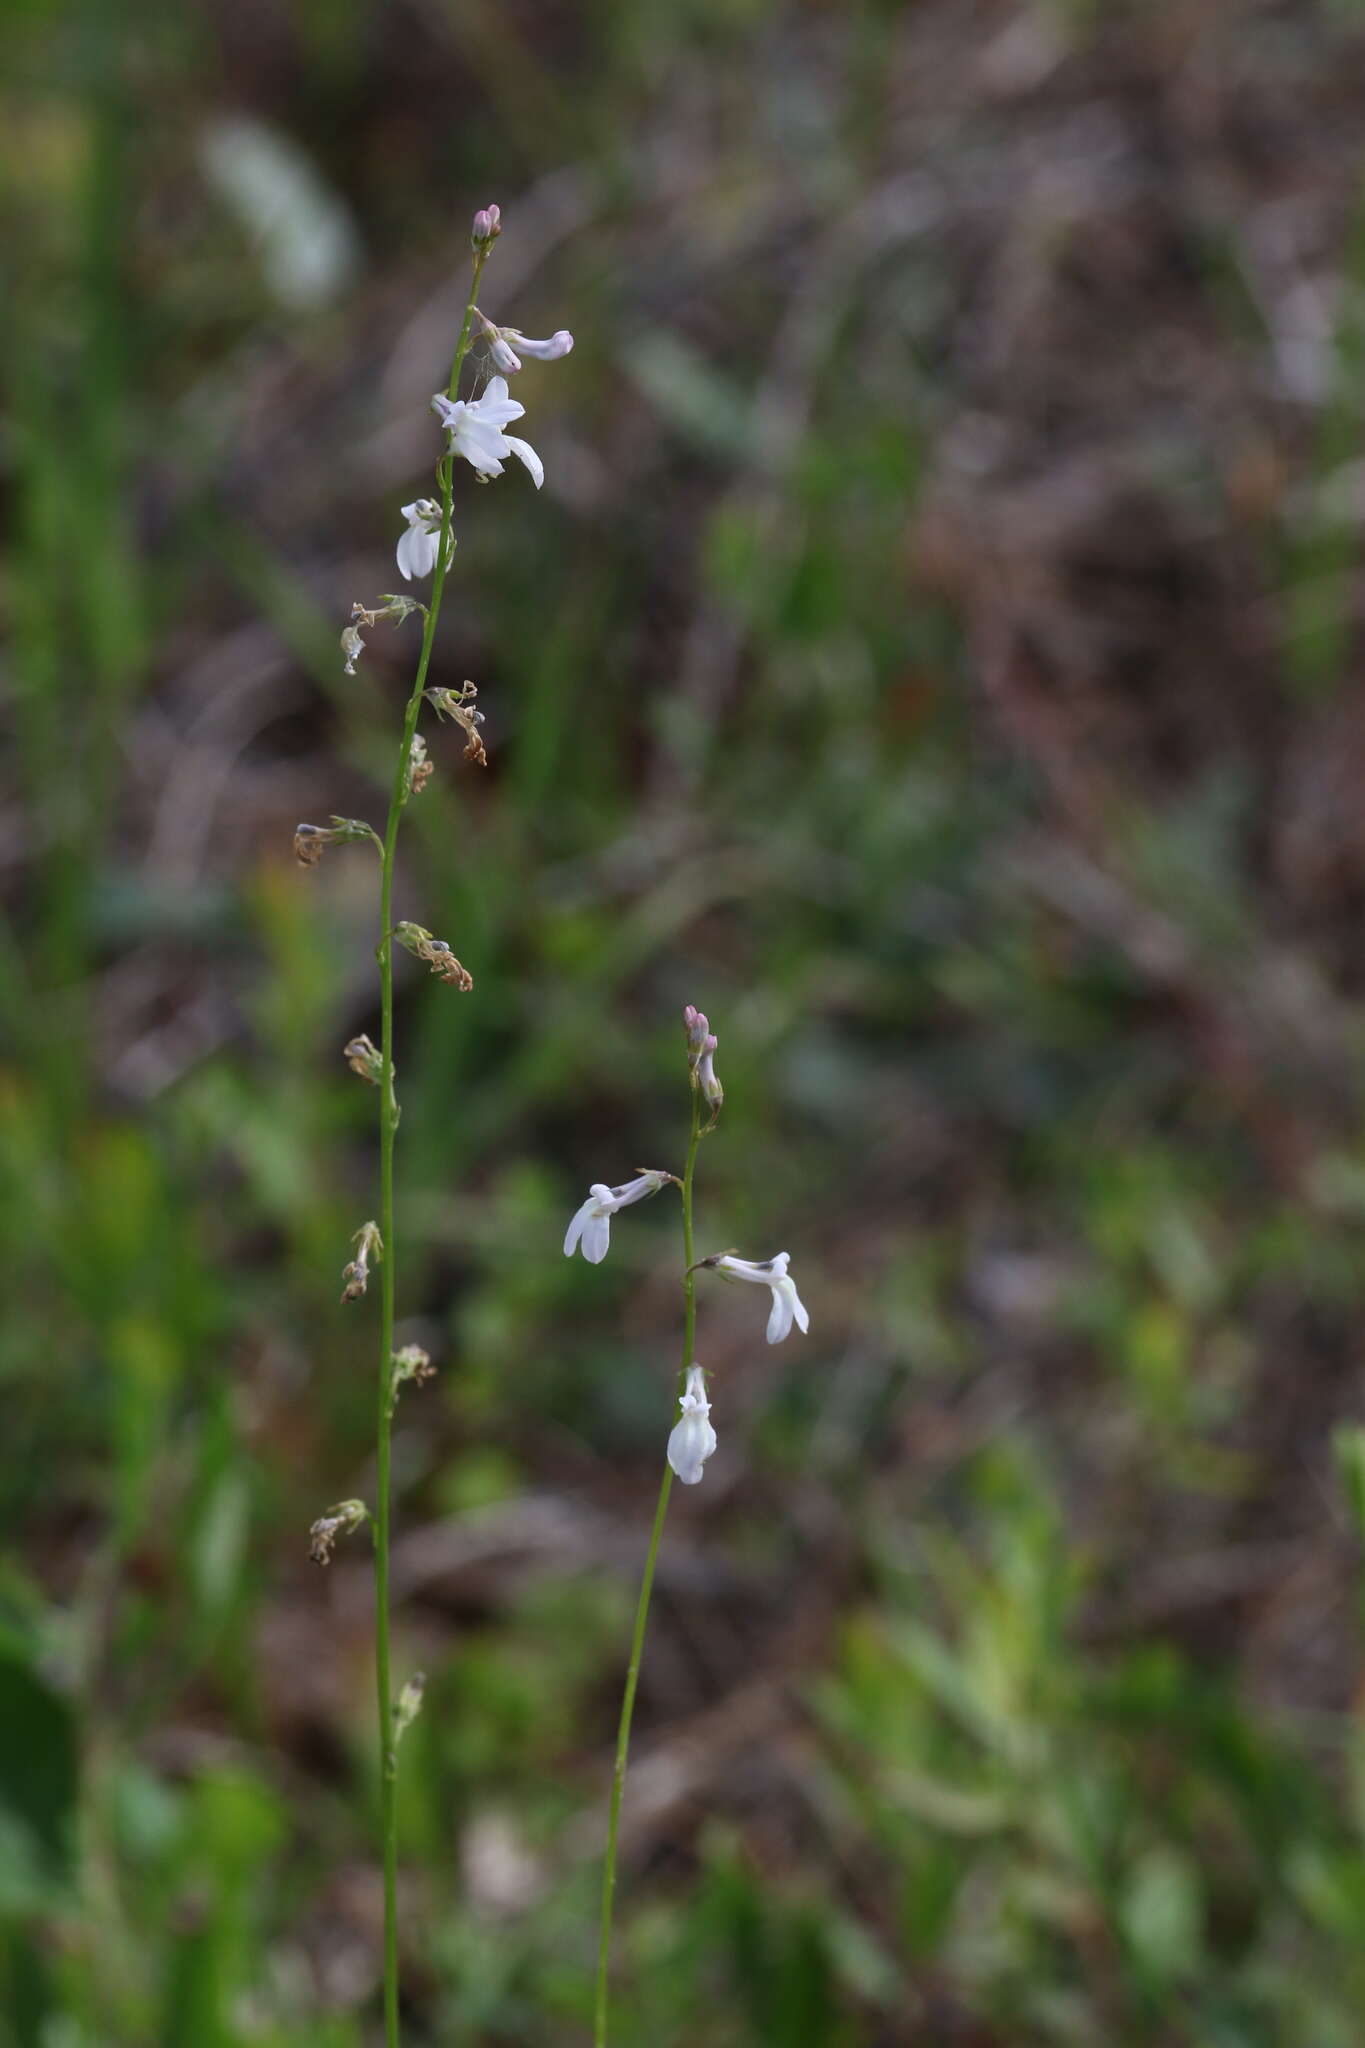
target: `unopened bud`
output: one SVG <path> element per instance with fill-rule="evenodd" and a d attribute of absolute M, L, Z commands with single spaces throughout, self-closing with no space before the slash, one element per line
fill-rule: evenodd
<path fill-rule="evenodd" d="M 368 1286 L 369 1264 L 372 1255 L 377 1262 L 383 1258 L 383 1244 L 378 1225 L 371 1219 L 356 1233 L 354 1241 L 358 1248 L 355 1256 L 343 1269 L 344 1290 L 341 1299 L 342 1303 L 357 1299 L 364 1295 Z"/>
<path fill-rule="evenodd" d="M 313 1562 L 324 1566 L 330 1563 L 334 1546 L 339 1539 L 354 1532 L 370 1517 L 364 1503 L 356 1498 L 338 1504 L 329 1509 L 310 1526 L 310 1557 Z"/>
<path fill-rule="evenodd" d="M 689 1003 L 684 1007 L 683 1019 L 690 1066 L 695 1069 L 705 1050 L 709 1029 L 708 1017 Z"/>
<path fill-rule="evenodd" d="M 712 1127 L 717 1120 L 724 1100 L 724 1090 L 714 1070 L 713 1057 L 718 1047 L 718 1040 L 714 1034 L 707 1035 L 696 1070 L 696 1082 L 712 1112 L 711 1121 Z"/>
<path fill-rule="evenodd" d="M 500 234 L 500 207 L 495 204 L 477 210 L 473 218 L 470 243 L 475 251 L 487 250 Z"/>
<path fill-rule="evenodd" d="M 381 1052 L 373 1043 L 367 1034 L 361 1034 L 348 1042 L 342 1051 L 352 1071 L 362 1078 L 378 1086 L 383 1076 L 383 1060 Z"/>

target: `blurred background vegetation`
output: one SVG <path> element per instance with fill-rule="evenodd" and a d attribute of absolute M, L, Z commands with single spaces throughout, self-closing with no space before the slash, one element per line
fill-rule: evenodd
<path fill-rule="evenodd" d="M 678 1010 L 697 1001 L 718 1029 L 728 1104 L 698 1185 L 701 1247 L 791 1252 L 814 1328 L 770 1353 L 748 1290 L 708 1290 L 700 1324 L 722 1449 L 671 1515 L 646 1659 L 624 1836 L 618 2041 L 768 2048 L 1358 2048 L 1365 2005 L 1365 1764 L 1360 1685 L 1365 1269 L 1365 587 L 1357 535 L 1365 500 L 1365 18 L 1348 0 L 650 0 L 567 9 L 544 0 L 8 0 L 0 151 L 4 772 L 0 1092 L 4 1553 L 0 1582 L 0 2033 L 5 2048 L 359 2048 L 372 2042 L 379 1957 L 367 1556 L 354 1542 L 324 1576 L 307 1563 L 307 1524 L 331 1500 L 369 1490 L 373 1305 L 337 1306 L 349 1235 L 372 1210 L 374 1102 L 339 1055 L 374 1019 L 373 864 L 347 851 L 302 875 L 289 850 L 297 819 L 377 814 L 416 635 L 379 629 L 354 680 L 336 651 L 350 603 L 391 587 L 399 505 L 426 489 L 473 207 L 505 209 L 485 301 L 528 333 L 573 328 L 574 356 L 520 380 L 548 483 L 466 491 L 434 681 L 479 683 L 492 766 L 468 769 L 447 727 L 407 842 L 401 909 L 450 938 L 477 982 L 457 998 L 407 962 L 399 1015 L 407 1325 L 443 1370 L 398 1416 L 399 1666 L 431 1675 L 403 1778 L 405 1986 L 412 2044 L 584 2041 L 604 1803 L 627 1626 L 669 1419 L 677 1321 L 675 1219 L 663 1201 L 626 1216 L 599 1271 L 558 1251 L 588 1181 L 679 1162 L 687 1110 Z"/>

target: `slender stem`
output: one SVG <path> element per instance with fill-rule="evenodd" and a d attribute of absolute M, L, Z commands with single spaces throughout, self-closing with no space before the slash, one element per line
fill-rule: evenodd
<path fill-rule="evenodd" d="M 604 2048 L 607 2040 L 610 1952 L 615 1891 L 619 1827 L 635 1698 L 657 1559 L 674 1475 L 666 1462 L 660 1489 L 640 1588 L 618 1730 L 603 1878 L 594 2037 L 595 2048 Z M 684 1333 L 679 1378 L 682 1385 L 687 1367 L 692 1361 L 695 1335 L 695 1287 L 692 1198 L 694 1169 L 701 1131 L 699 1092 L 693 1085 L 690 1140 L 682 1186 L 682 1219 L 684 1250 Z"/>
<path fill-rule="evenodd" d="M 384 1249 L 381 1267 L 381 1333 L 377 1401 L 377 1502 L 373 1520 L 375 1585 L 376 1684 L 381 1781 L 384 1905 L 384 2004 L 386 2048 L 400 2048 L 397 1936 L 397 1756 L 393 1727 L 394 1706 L 390 1670 L 390 1570 L 392 1386 L 396 1282 L 396 1237 L 394 1203 L 394 1154 L 398 1112 L 394 1081 L 393 1014 L 392 905 L 396 842 L 407 791 L 408 761 L 426 681 L 445 581 L 452 498 L 452 458 L 447 454 L 441 461 L 442 525 L 420 656 L 403 723 L 382 850 L 379 961 L 381 994 L 380 1177 L 380 1230 Z M 451 368 L 447 392 L 454 397 L 469 343 L 486 250 L 474 254 L 471 291 Z"/>

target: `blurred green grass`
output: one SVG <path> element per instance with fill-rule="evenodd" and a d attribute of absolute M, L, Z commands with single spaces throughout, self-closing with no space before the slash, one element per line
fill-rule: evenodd
<path fill-rule="evenodd" d="M 574 357 L 522 380 L 548 489 L 467 494 L 441 681 L 478 680 L 494 765 L 478 779 L 447 740 L 412 824 L 403 900 L 474 968 L 466 999 L 410 977 L 400 1001 L 407 1304 L 443 1369 L 399 1429 L 401 1653 L 432 1677 L 404 1762 L 405 1971 L 412 2041 L 586 2039 L 602 1807 L 629 1602 L 667 1423 L 675 1305 L 667 1217 L 632 1213 L 597 1273 L 557 1251 L 587 1180 L 675 1160 L 684 1113 L 675 1015 L 695 999 L 720 1031 L 727 1110 L 704 1158 L 698 1229 L 707 1248 L 790 1249 L 815 1321 L 810 1344 L 766 1356 L 742 1302 L 703 1300 L 723 1451 L 668 1532 L 628 1799 L 617 2040 L 727 2047 L 915 2043 L 1354 2048 L 1365 1915 L 1358 1682 L 1362 1239 L 1358 550 L 1359 170 L 1349 117 L 1356 21 L 1247 8 L 1184 43 L 1158 10 L 742 3 L 590 11 L 382 6 L 12 8 L 4 157 L 3 681 L 9 705 L 0 1139 L 7 1550 L 0 1589 L 0 2040 L 17 2048 L 355 2048 L 372 2039 L 378 1920 L 364 1559 L 309 1570 L 307 1523 L 367 1480 L 372 1320 L 335 1302 L 349 1235 L 371 1208 L 373 1104 L 338 1055 L 372 1021 L 370 877 L 341 854 L 307 877 L 288 858 L 295 817 L 371 812 L 411 640 L 376 638 L 353 687 L 334 648 L 351 600 L 389 583 L 397 509 L 434 453 L 421 409 L 448 342 L 441 309 L 471 206 L 499 197 L 508 221 L 489 287 L 509 320 L 575 329 Z M 262 165 L 305 222 L 250 212 Z"/>

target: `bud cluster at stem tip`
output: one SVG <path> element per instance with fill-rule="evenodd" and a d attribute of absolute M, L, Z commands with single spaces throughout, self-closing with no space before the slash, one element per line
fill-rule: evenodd
<path fill-rule="evenodd" d="M 690 1068 L 694 1085 L 699 1088 L 711 1111 L 711 1122 L 708 1128 L 714 1127 L 724 1101 L 724 1090 L 714 1070 L 713 1059 L 718 1047 L 718 1039 L 710 1030 L 708 1018 L 692 1004 L 684 1006 L 683 1019 Z"/>
<path fill-rule="evenodd" d="M 471 246 L 475 252 L 487 251 L 501 233 L 500 218 L 500 208 L 496 203 L 474 212 L 471 230 Z"/>

